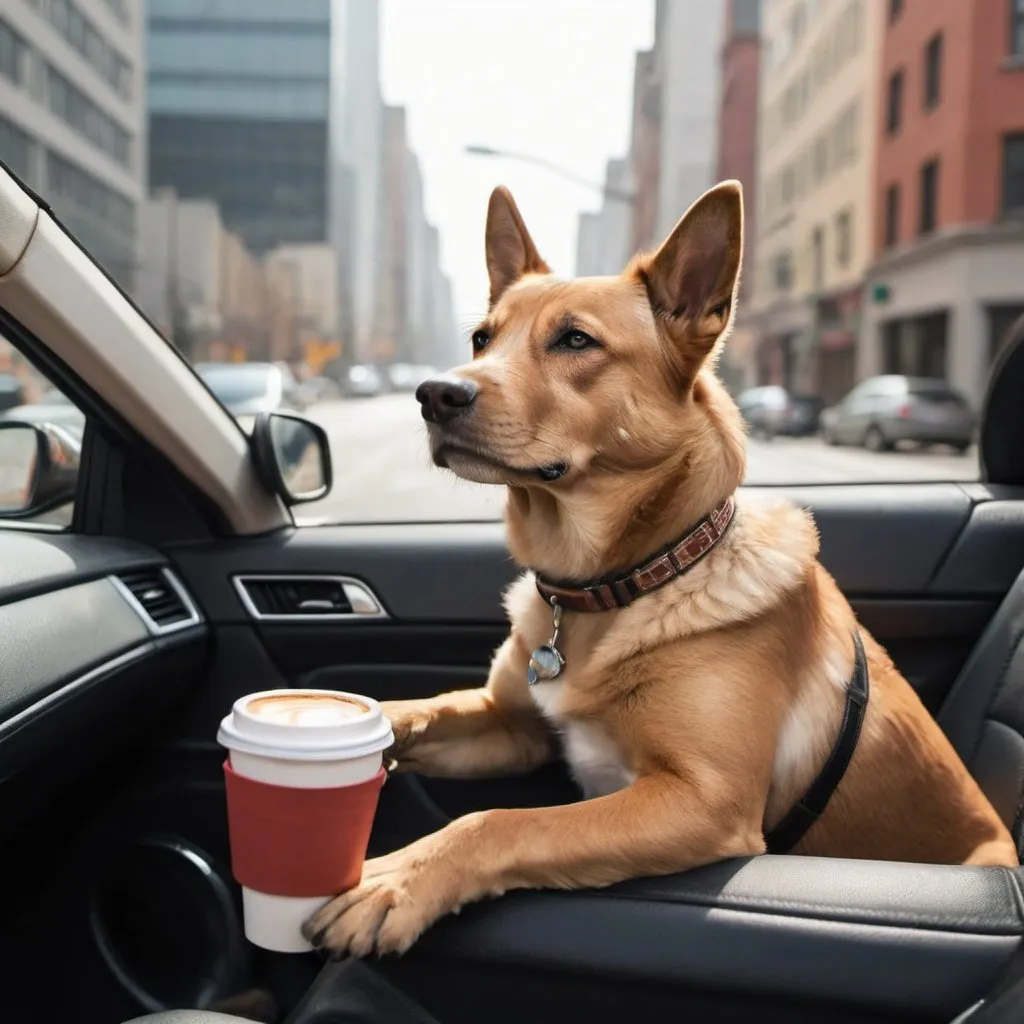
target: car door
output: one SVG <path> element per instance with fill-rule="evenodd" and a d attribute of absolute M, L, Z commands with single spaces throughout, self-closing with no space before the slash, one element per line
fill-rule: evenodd
<path fill-rule="evenodd" d="M 844 401 L 838 419 L 837 432 L 844 444 L 857 444 L 862 439 L 870 413 L 870 409 L 876 390 L 874 382 L 867 381 L 853 389 Z"/>
<path fill-rule="evenodd" d="M 252 451 L 232 418 L 46 213 L 35 208 L 28 260 L 0 280 L 0 324 L 25 357 L 48 372 L 88 417 L 83 463 L 70 526 L 42 531 L 0 521 L 0 621 L 6 679 L 36 680 L 20 705 L 0 709 L 0 795 L 9 811 L 0 820 L 0 845 L 13 891 L 0 919 L 10 1018 L 114 1023 L 145 1010 L 206 1005 L 254 986 L 267 987 L 287 1010 L 312 991 L 328 1002 L 335 975 L 318 958 L 262 955 L 243 941 L 228 848 L 218 724 L 238 696 L 265 688 L 318 686 L 401 700 L 480 683 L 507 627 L 500 594 L 514 577 L 496 496 L 453 484 L 430 492 L 433 471 L 410 444 L 400 465 L 396 437 L 418 439 L 413 398 L 401 394 L 330 409 L 337 485 L 325 503 L 293 517 L 258 472 Z M 946 1020 L 987 988 L 1020 940 L 1021 922 L 1011 887 L 1001 874 L 769 857 L 598 893 L 520 894 L 468 910 L 434 928 L 407 957 L 377 966 L 447 1021 L 557 1021 L 584 1007 L 592 1020 L 623 1020 L 630 1012 L 692 1019 L 806 1021 Z M 931 709 L 936 709 L 1024 559 L 1024 491 L 979 484 L 850 484 L 769 489 L 815 511 L 824 562 Z M 524 777 L 467 781 L 395 776 L 384 789 L 370 853 L 391 850 L 473 809 L 546 805 L 580 798 L 561 762 Z M 173 636 L 159 632 L 160 606 L 143 607 L 155 572 L 185 611 Z M 60 950 L 60 985 L 53 982 L 54 950 Z"/>

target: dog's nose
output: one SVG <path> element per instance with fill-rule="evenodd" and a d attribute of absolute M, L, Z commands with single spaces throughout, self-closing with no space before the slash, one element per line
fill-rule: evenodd
<path fill-rule="evenodd" d="M 468 410 L 476 399 L 478 392 L 478 386 L 471 381 L 451 374 L 442 374 L 427 380 L 420 384 L 415 393 L 416 398 L 421 404 L 423 418 L 429 422 L 444 423 L 451 421 Z"/>

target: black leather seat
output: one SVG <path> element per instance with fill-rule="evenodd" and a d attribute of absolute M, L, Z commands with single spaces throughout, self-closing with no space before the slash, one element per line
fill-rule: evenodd
<path fill-rule="evenodd" d="M 1024 572 L 1021 573 L 977 644 L 938 715 L 939 722 L 961 756 L 1014 835 L 1019 855 L 1024 855 L 1024 641 Z M 982 417 L 980 452 L 983 479 L 996 485 L 1024 486 L 1024 418 L 1019 412 L 1024 386 L 1024 316 L 1015 323 L 992 374 Z"/>
<path fill-rule="evenodd" d="M 939 721 L 960 755 L 1012 832 L 1020 855 L 1024 852 L 1024 682 L 1024 575 L 1022 571 L 979 641 L 961 672 L 939 715 Z"/>

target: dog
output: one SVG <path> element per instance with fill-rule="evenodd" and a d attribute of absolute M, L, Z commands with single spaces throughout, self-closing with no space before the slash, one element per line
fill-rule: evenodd
<path fill-rule="evenodd" d="M 495 654 L 486 687 L 386 705 L 399 769 L 431 776 L 469 777 L 528 772 L 563 752 L 586 798 L 569 806 L 473 812 L 394 853 L 367 861 L 360 885 L 322 908 L 305 926 L 315 946 L 337 955 L 403 952 L 436 920 L 468 903 L 516 889 L 597 887 L 767 852 L 936 863 L 1015 866 L 1019 860 L 1010 834 L 938 726 L 881 646 L 856 621 L 853 611 L 817 558 L 818 538 L 811 514 L 790 504 L 735 496 L 745 474 L 745 432 L 738 410 L 713 371 L 716 357 L 733 324 L 743 246 L 742 188 L 734 181 L 718 184 L 695 202 L 656 252 L 636 257 L 619 277 L 560 280 L 542 259 L 508 190 L 497 188 L 490 198 L 485 232 L 490 311 L 472 336 L 473 360 L 419 388 L 434 462 L 466 480 L 506 486 L 509 551 L 524 571 L 505 596 L 511 633 Z"/>

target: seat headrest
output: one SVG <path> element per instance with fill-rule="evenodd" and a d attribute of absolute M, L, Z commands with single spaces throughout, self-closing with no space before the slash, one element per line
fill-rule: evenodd
<path fill-rule="evenodd" d="M 1024 316 L 1020 316 L 1011 328 L 1006 342 L 993 368 L 983 407 L 980 434 L 981 478 L 987 482 L 1010 485 L 1024 485 L 1024 355 Z"/>

